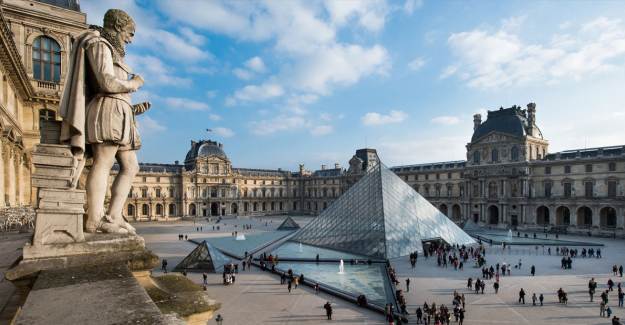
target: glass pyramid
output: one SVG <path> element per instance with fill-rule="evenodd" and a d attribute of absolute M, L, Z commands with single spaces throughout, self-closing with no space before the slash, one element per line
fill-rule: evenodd
<path fill-rule="evenodd" d="M 300 229 L 300 227 L 290 216 L 288 217 L 287 217 L 277 229 L 278 230 L 295 230 Z"/>
<path fill-rule="evenodd" d="M 449 244 L 470 245 L 476 241 L 466 233 L 383 164 L 377 164 L 363 177 L 316 218 L 298 232 L 292 240 L 312 245 L 378 258 L 393 258 L 407 255 L 415 251 L 423 252 L 422 241 L 441 239 Z"/>
<path fill-rule="evenodd" d="M 184 270 L 191 271 L 214 272 L 222 272 L 224 265 L 231 263 L 231 259 L 226 256 L 213 246 L 204 241 L 199 245 L 177 265 L 174 269 L 175 272 L 180 272 Z"/>

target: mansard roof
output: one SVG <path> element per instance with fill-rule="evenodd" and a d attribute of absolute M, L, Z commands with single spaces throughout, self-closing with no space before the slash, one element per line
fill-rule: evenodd
<path fill-rule="evenodd" d="M 292 174 L 288 171 L 285 171 L 281 169 L 274 170 L 268 169 L 263 169 L 241 168 L 232 168 L 233 173 L 237 173 L 241 175 L 247 176 L 251 176 L 274 177 L 282 177 Z"/>
<path fill-rule="evenodd" d="M 621 145 L 617 146 L 611 146 L 591 148 L 566 150 L 560 152 L 552 153 L 548 154 L 544 159 L 549 161 L 556 160 L 579 159 L 578 158 L 584 159 L 589 158 L 608 158 L 618 156 L 625 156 L 625 145 Z"/>
<path fill-rule="evenodd" d="M 323 169 L 314 171 L 313 174 L 314 177 L 334 177 L 341 176 L 342 174 L 342 169 L 340 168 L 334 168 L 330 169 Z"/>
<path fill-rule="evenodd" d="M 463 168 L 467 165 L 465 160 L 459 160 L 457 161 L 452 161 L 431 163 L 427 163 L 410 165 L 406 165 L 391 167 L 390 169 L 394 172 L 398 173 L 398 172 L 421 171 L 439 170 L 448 169 L 458 169 Z"/>
<path fill-rule="evenodd" d="M 530 127 L 526 112 L 526 111 L 515 105 L 515 106 L 508 108 L 500 108 L 499 110 L 489 111 L 487 117 L 486 121 L 479 125 L 477 129 L 475 130 L 471 139 L 471 142 L 476 141 L 489 134 L 492 132 L 497 132 L 511 135 L 516 137 L 533 136 L 543 139 L 542 134 L 536 125 L 533 127 L 538 131 L 531 135 L 529 129 Z"/>
<path fill-rule="evenodd" d="M 80 7 L 79 0 L 36 0 L 37 2 L 44 3 L 58 7 L 79 12 L 80 12 Z"/>

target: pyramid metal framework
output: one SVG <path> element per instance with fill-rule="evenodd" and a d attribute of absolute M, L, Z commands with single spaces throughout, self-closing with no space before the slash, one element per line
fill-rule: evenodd
<path fill-rule="evenodd" d="M 228 264 L 232 261 L 216 248 L 204 241 L 199 245 L 180 262 L 174 269 L 175 272 L 180 272 L 184 270 L 189 271 L 215 272 L 219 272 L 223 271 L 224 265 Z"/>
<path fill-rule="evenodd" d="M 295 230 L 300 229 L 300 227 L 290 216 L 288 217 L 287 217 L 277 229 L 278 230 Z"/>
<path fill-rule="evenodd" d="M 316 218 L 298 232 L 292 240 L 303 243 L 378 258 L 392 258 L 408 255 L 415 251 L 423 252 L 422 241 L 441 239 L 450 244 L 468 245 L 477 243 L 452 221 L 384 165 L 380 163 L 375 166 L 371 170 Z"/>

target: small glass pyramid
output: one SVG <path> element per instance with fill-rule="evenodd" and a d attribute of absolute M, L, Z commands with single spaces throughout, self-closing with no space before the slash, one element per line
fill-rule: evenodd
<path fill-rule="evenodd" d="M 448 218 L 384 165 L 380 163 L 371 168 L 371 170 L 316 218 L 298 232 L 292 240 L 303 243 L 378 258 L 392 258 L 408 255 L 415 251 L 423 252 L 422 241 L 440 239 L 450 244 L 466 245 L 475 244 L 475 240 L 467 234 Z"/>
<path fill-rule="evenodd" d="M 226 256 L 213 246 L 205 241 L 203 241 L 177 265 L 174 269 L 175 272 L 180 272 L 184 270 L 189 271 L 215 272 L 219 272 L 223 271 L 224 265 L 231 263 L 231 259 Z"/>
<path fill-rule="evenodd" d="M 277 229 L 278 230 L 295 230 L 300 229 L 300 227 L 290 216 L 288 217 L 287 217 Z"/>

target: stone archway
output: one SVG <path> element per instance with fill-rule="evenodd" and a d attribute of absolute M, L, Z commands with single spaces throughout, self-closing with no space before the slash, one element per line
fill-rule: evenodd
<path fill-rule="evenodd" d="M 219 203 L 217 202 L 212 202 L 210 206 L 210 215 L 213 216 L 218 216 L 219 214 Z"/>
<path fill-rule="evenodd" d="M 571 216 L 570 209 L 565 206 L 561 206 L 556 209 L 556 225 L 558 225 L 567 226 L 571 224 Z"/>
<path fill-rule="evenodd" d="M 231 214 L 237 214 L 238 212 L 238 207 L 237 203 L 232 203 L 231 206 Z"/>
<path fill-rule="evenodd" d="M 127 216 L 130 217 L 135 217 L 135 206 L 133 204 L 129 204 L 127 208 Z"/>
<path fill-rule="evenodd" d="M 452 207 L 452 219 L 456 221 L 459 221 L 461 218 L 461 208 L 458 204 L 454 204 Z"/>
<path fill-rule="evenodd" d="M 441 212 L 445 215 L 447 216 L 448 214 L 448 208 L 446 204 L 440 204 L 439 208 L 440 212 Z"/>
<path fill-rule="evenodd" d="M 192 202 L 189 206 L 189 215 L 194 216 L 196 215 L 196 205 L 193 203 Z"/>
<path fill-rule="evenodd" d="M 615 228 L 617 223 L 617 215 L 616 211 L 617 210 L 612 207 L 605 207 L 600 210 L 600 226 L 603 228 Z"/>
<path fill-rule="evenodd" d="M 541 206 L 537 208 L 536 213 L 536 224 L 545 226 L 550 224 L 550 212 L 548 207 L 544 206 Z"/>
<path fill-rule="evenodd" d="M 488 208 L 488 224 L 495 225 L 497 225 L 499 222 L 499 210 L 497 206 L 493 205 Z"/>
<path fill-rule="evenodd" d="M 583 206 L 577 209 L 577 226 L 580 227 L 591 227 L 592 225 L 592 211 L 589 207 L 585 206 Z"/>

